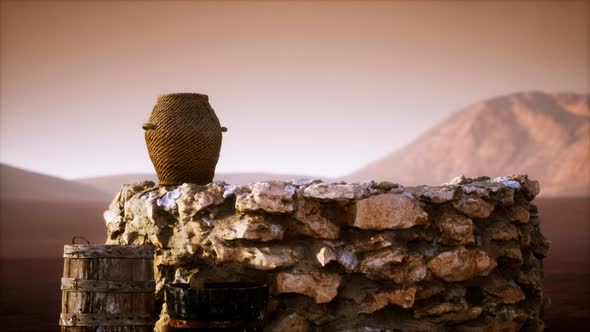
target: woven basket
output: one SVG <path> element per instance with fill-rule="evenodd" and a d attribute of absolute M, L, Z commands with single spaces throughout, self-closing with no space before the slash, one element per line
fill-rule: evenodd
<path fill-rule="evenodd" d="M 207 184 L 213 180 L 216 165 L 218 161 L 222 140 L 222 132 L 226 129 L 221 127 L 218 118 L 208 102 L 208 96 L 194 93 L 176 93 L 159 96 L 151 114 L 149 121 L 143 125 L 148 152 L 153 163 L 161 185 L 177 185 L 185 183 Z"/>

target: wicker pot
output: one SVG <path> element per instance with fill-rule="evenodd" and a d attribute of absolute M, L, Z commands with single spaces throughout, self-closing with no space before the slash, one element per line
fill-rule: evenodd
<path fill-rule="evenodd" d="M 207 184 L 213 180 L 222 142 L 222 132 L 226 129 L 221 127 L 218 118 L 208 102 L 208 96 L 194 93 L 176 93 L 159 96 L 152 112 L 148 123 L 143 124 L 148 152 L 153 163 L 161 185 L 177 185 L 185 183 Z"/>

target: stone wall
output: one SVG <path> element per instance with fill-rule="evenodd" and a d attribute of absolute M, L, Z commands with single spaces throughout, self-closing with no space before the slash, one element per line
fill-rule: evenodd
<path fill-rule="evenodd" d="M 123 187 L 104 216 L 109 230 L 107 244 L 150 244 L 156 246 L 155 266 L 157 283 L 156 297 L 163 302 L 163 285 L 172 282 L 188 282 L 196 285 L 203 282 L 238 281 L 264 282 L 271 286 L 267 331 L 515 331 L 521 329 L 539 331 L 543 330 L 542 311 L 544 300 L 542 259 L 546 256 L 549 244 L 540 232 L 536 207 L 530 202 L 539 192 L 539 184 L 523 175 L 493 179 L 460 177 L 443 186 L 406 188 L 389 182 L 369 182 L 357 184 L 335 183 L 307 180 L 261 182 L 245 186 L 236 186 L 218 182 L 204 186 L 189 184 L 173 187 L 160 187 L 149 181 Z M 167 316 L 164 304 L 156 331 L 166 326 Z"/>

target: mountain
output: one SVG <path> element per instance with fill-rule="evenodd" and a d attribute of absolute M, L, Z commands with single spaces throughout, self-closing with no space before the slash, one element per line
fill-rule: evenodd
<path fill-rule="evenodd" d="M 70 202 L 75 201 L 109 201 L 112 194 L 87 185 L 51 176 L 33 172 L 14 167 L 4 164 L 0 164 L 0 198 L 3 200 L 24 200 L 47 201 L 66 201 Z"/>
<path fill-rule="evenodd" d="M 468 176 L 494 176 L 524 173 L 541 182 L 541 194 L 545 196 L 579 196 L 590 195 L 590 94 L 576 94 L 572 93 L 550 94 L 539 92 L 526 92 L 497 97 L 470 106 L 454 114 L 437 126 L 429 130 L 407 146 L 367 165 L 354 173 L 343 178 L 347 181 L 359 181 L 367 179 L 387 180 L 405 185 L 441 184 L 460 174 Z"/>
<path fill-rule="evenodd" d="M 130 174 L 126 174 L 78 179 L 76 181 L 84 185 L 93 187 L 102 191 L 113 193 L 117 192 L 123 184 L 128 184 L 148 180 L 158 182 L 156 175 L 148 173 L 132 173 Z M 288 181 L 294 179 L 311 178 L 315 179 L 319 177 L 314 177 L 302 175 L 262 173 L 220 173 L 215 176 L 215 180 L 225 181 L 226 183 L 239 185 L 268 180 L 281 180 Z M 322 178 L 324 180 L 328 180 L 330 179 Z"/>
<path fill-rule="evenodd" d="M 99 190 L 111 193 L 114 196 L 120 189 L 123 184 L 129 184 L 136 183 L 142 181 L 152 181 L 157 182 L 157 176 L 153 173 L 128 173 L 126 174 L 120 174 L 108 176 L 104 176 L 84 178 L 75 179 L 75 181 L 81 184 L 92 187 Z"/>
<path fill-rule="evenodd" d="M 114 195 L 86 185 L 63 179 L 24 170 L 0 163 L 0 258 L 33 257 L 60 257 L 63 253 L 63 245 L 71 242 L 72 238 L 78 235 L 83 236 L 93 243 L 104 243 L 106 236 L 106 227 L 101 213 L 108 208 L 108 204 Z"/>
<path fill-rule="evenodd" d="M 82 236 L 92 243 L 103 244 L 106 240 L 107 230 L 103 216 L 103 212 L 108 209 L 109 199 L 103 202 L 83 201 L 49 201 L 27 200 L 0 200 L 0 258 L 19 258 L 26 257 L 49 258 L 58 258 L 63 256 L 63 245 L 71 243 L 74 236 Z"/>

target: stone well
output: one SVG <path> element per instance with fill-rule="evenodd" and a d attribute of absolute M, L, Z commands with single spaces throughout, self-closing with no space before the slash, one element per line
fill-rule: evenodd
<path fill-rule="evenodd" d="M 531 201 L 539 191 L 538 183 L 522 175 L 499 178 L 458 178 L 445 185 L 406 188 L 389 182 L 329 183 L 314 180 L 272 181 L 239 186 L 216 182 L 204 186 L 191 184 L 169 187 L 156 186 L 153 182 L 124 185 L 105 214 L 108 231 L 107 244 L 149 244 L 155 246 L 156 296 L 163 305 L 156 331 L 163 331 L 168 320 L 162 286 L 171 282 L 234 281 L 265 282 L 272 288 L 268 311 L 268 331 L 514 331 L 521 329 L 537 331 L 543 330 L 542 311 L 545 298 L 543 288 L 543 260 L 550 246 L 540 231 L 537 210 Z"/>

